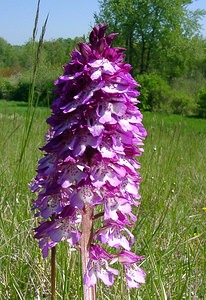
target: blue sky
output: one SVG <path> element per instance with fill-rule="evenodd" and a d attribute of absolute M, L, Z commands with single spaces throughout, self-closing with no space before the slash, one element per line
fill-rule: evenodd
<path fill-rule="evenodd" d="M 93 16 L 94 12 L 98 12 L 98 0 L 41 0 L 39 27 L 39 33 L 44 20 L 49 12 L 49 18 L 45 38 L 47 40 L 60 37 L 67 38 L 73 38 L 76 36 L 81 36 L 88 33 L 94 24 L 94 20 Z M 37 0 L 0 0 L 0 37 L 2 37 L 8 42 L 13 45 L 20 45 L 27 42 L 31 36 L 34 22 Z M 193 9 L 206 9 L 206 0 L 196 0 L 191 7 Z M 202 20 L 203 28 L 204 26 L 203 32 L 204 36 L 206 37 L 206 17 Z"/>

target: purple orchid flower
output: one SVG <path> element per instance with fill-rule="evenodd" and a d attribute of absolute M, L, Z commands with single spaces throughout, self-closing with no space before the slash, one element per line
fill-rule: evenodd
<path fill-rule="evenodd" d="M 118 262 L 123 266 L 129 288 L 138 288 L 140 284 L 145 282 L 145 273 L 138 265 L 143 258 L 131 252 L 134 237 L 128 228 L 132 228 L 137 219 L 132 209 L 140 204 L 139 185 L 141 181 L 139 171 L 140 165 L 136 158 L 143 153 L 143 141 L 147 135 L 142 123 L 142 115 L 137 106 L 139 102 L 137 98 L 140 94 L 137 90 L 139 85 L 130 74 L 131 66 L 124 61 L 124 48 L 112 48 L 112 42 L 117 33 L 106 35 L 107 25 L 94 26 L 89 38 L 89 44 L 79 43 L 79 50 L 75 49 L 71 54 L 71 60 L 64 67 L 64 73 L 55 81 L 57 98 L 53 101 L 51 116 L 46 120 L 50 127 L 46 135 L 46 144 L 39 150 L 44 151 L 44 157 L 40 159 L 36 177 L 30 185 L 32 192 L 39 194 L 33 202 L 33 208 L 36 212 L 35 216 L 40 219 L 39 225 L 35 230 L 35 238 L 39 240 L 39 246 L 42 250 L 43 257 L 47 257 L 49 250 L 62 240 L 66 240 L 71 246 L 81 250 L 83 260 L 84 284 L 89 287 L 94 286 L 99 278 L 108 286 L 113 285 L 115 277 L 119 274 L 118 270 L 111 268 L 111 264 Z M 102 247 L 106 245 L 114 249 L 111 255 Z M 92 226 L 98 218 L 99 228 Z"/>
<path fill-rule="evenodd" d="M 113 268 L 109 267 L 108 261 L 106 260 L 114 258 L 113 257 L 113 256 L 106 252 L 101 246 L 97 244 L 98 245 L 91 245 L 90 252 L 90 259 L 87 267 L 87 271 L 84 277 L 84 283 L 89 287 L 95 285 L 98 278 L 102 280 L 107 286 L 111 286 L 114 282 L 114 275 L 118 275 L 119 271 Z"/>

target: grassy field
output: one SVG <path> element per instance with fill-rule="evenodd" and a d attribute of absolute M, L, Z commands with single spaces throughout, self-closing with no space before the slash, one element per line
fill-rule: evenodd
<path fill-rule="evenodd" d="M 115 285 L 109 289 L 98 282 L 97 291 L 97 300 L 110 300 L 149 300 L 170 299 L 174 300 L 191 299 L 206 299 L 206 254 L 205 232 L 206 220 L 206 212 L 201 208 L 206 207 L 206 162 L 205 158 L 206 142 L 206 120 L 150 113 L 144 113 L 144 123 L 149 133 L 145 143 L 145 152 L 141 158 L 142 167 L 141 172 L 143 180 L 141 185 L 142 205 L 136 212 L 138 216 L 138 222 L 133 232 L 137 238 L 133 249 L 138 254 L 144 255 L 145 259 L 142 266 L 147 273 L 147 282 L 138 290 L 128 290 L 121 277 L 116 280 Z M 45 108 L 37 108 L 35 112 L 27 142 L 25 145 L 27 134 L 24 129 L 29 127 L 31 115 L 27 119 L 28 114 L 26 105 L 0 100 L 0 208 L 0 299 L 4 300 L 27 299 L 49 299 L 49 259 L 43 260 L 37 243 L 33 238 L 32 229 L 36 224 L 30 209 L 33 196 L 28 189 L 28 184 L 35 175 L 38 160 L 41 154 L 38 148 L 43 145 L 46 128 L 45 118 L 51 113 Z M 77 252 L 69 250 L 65 242 L 57 247 L 57 299 L 82 299 L 80 258 Z"/>

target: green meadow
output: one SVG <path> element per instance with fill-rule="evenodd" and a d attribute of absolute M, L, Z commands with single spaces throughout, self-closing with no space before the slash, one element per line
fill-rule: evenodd
<path fill-rule="evenodd" d="M 104 300 L 159 300 L 206 299 L 206 243 L 205 239 L 206 213 L 203 209 L 206 205 L 206 120 L 173 115 L 145 112 L 144 117 L 144 124 L 148 132 L 145 143 L 144 152 L 141 158 L 141 205 L 135 212 L 138 217 L 138 221 L 133 229 L 135 236 L 134 253 L 146 256 L 141 266 L 147 273 L 146 284 L 139 289 L 130 290 L 126 287 L 123 276 L 116 279 L 114 286 L 109 288 L 98 282 L 97 289 L 97 300 Z M 36 239 L 34 241 L 32 228 L 38 225 L 31 210 L 33 196 L 27 185 L 35 175 L 38 160 L 42 154 L 38 149 L 44 142 L 44 137 L 47 127 L 45 120 L 50 114 L 50 109 L 44 108 L 28 109 L 25 103 L 0 100 L 0 239 L 0 300 L 12 299 L 39 300 L 50 298 L 50 257 L 43 261 Z M 67 246 L 66 242 L 62 242 L 57 248 L 57 299 L 73 300 L 82 298 L 81 266 L 79 253 Z"/>

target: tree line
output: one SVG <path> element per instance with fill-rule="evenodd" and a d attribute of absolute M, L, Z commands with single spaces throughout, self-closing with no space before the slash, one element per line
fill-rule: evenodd
<path fill-rule="evenodd" d="M 94 15 L 96 23 L 109 23 L 111 32 L 118 32 L 119 34 L 115 41 L 117 45 L 127 48 L 126 59 L 133 67 L 132 74 L 142 86 L 141 91 L 141 100 L 143 109 L 151 110 L 164 111 L 175 113 L 205 115 L 206 111 L 206 40 L 200 34 L 200 22 L 202 18 L 206 14 L 206 10 L 199 10 L 191 11 L 189 5 L 195 1 L 188 0 L 99 0 L 100 13 Z"/>
<path fill-rule="evenodd" d="M 0 99 L 14 100 L 19 101 L 27 101 L 30 87 L 31 85 L 31 77 L 35 56 L 38 46 L 38 42 L 30 41 L 23 45 L 19 46 L 14 46 L 10 44 L 2 38 L 0 38 Z M 46 105 L 51 102 L 54 96 L 52 92 L 54 88 L 54 84 L 53 83 L 63 71 L 62 67 L 70 58 L 70 54 L 79 41 L 86 38 L 82 37 L 77 37 L 74 39 L 69 38 L 67 39 L 60 38 L 49 41 L 44 41 L 41 50 L 40 62 L 38 68 L 38 76 L 36 77 L 35 88 L 35 92 L 40 105 Z"/>
<path fill-rule="evenodd" d="M 141 85 L 141 109 L 155 111 L 164 111 L 169 113 L 194 114 L 201 116 L 206 116 L 206 39 L 200 35 L 200 22 L 206 11 L 200 10 L 191 11 L 188 6 L 195 1 L 189 0 L 99 0 L 99 13 L 94 14 L 95 23 L 109 23 L 109 31 L 120 33 L 115 39 L 114 44 L 126 48 L 126 59 L 133 67 L 132 74 Z M 23 100 L 27 100 L 32 61 L 32 41 L 20 46 L 12 46 L 0 37 L 0 98 Z M 62 66 L 70 59 L 69 54 L 81 39 L 87 41 L 87 37 L 78 37 L 74 39 L 58 39 L 44 42 L 41 53 L 41 60 L 36 85 L 36 92 L 39 96 L 40 103 L 46 103 L 52 99 L 53 82 L 62 72 Z"/>

